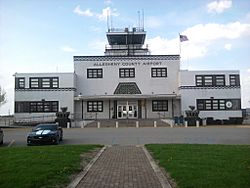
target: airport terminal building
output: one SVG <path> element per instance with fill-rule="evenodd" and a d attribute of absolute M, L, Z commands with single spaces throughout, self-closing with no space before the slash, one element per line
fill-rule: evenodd
<path fill-rule="evenodd" d="M 15 116 L 16 120 L 29 117 L 52 115 L 59 111 L 61 107 L 68 107 L 68 111 L 72 114 L 72 118 L 76 121 L 83 121 L 87 119 L 169 119 L 181 116 L 185 116 L 185 110 L 189 110 L 189 106 L 195 106 L 200 112 L 200 118 L 209 118 L 215 120 L 234 120 L 242 117 L 241 106 L 240 76 L 239 71 L 196 71 L 180 70 L 180 55 L 151 55 L 147 45 L 144 45 L 146 34 L 143 28 L 132 28 L 132 30 L 126 29 L 109 29 L 107 34 L 108 45 L 105 46 L 104 56 L 74 56 L 74 72 L 70 73 L 15 73 Z"/>

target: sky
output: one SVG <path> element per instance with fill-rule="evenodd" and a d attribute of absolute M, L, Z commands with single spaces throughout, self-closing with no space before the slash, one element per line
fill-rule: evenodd
<path fill-rule="evenodd" d="M 179 54 L 181 49 L 181 69 L 196 70 L 240 70 L 241 78 L 242 108 L 250 107 L 250 0 L 153 0 L 128 0 L 124 1 L 120 0 L 0 0 L 0 86 L 7 92 L 7 103 L 0 108 L 0 115 L 13 114 L 14 108 L 14 79 L 13 74 L 17 73 L 44 72 L 73 72 L 73 55 L 104 55 L 105 44 L 107 44 L 106 36 L 107 26 L 107 14 L 111 14 L 109 26 L 116 28 L 139 27 L 139 14 L 142 21 L 142 12 L 144 12 L 144 27 L 147 32 L 146 44 L 148 45 L 152 55 L 164 55 Z M 179 33 L 188 37 L 189 41 L 179 43 Z"/>

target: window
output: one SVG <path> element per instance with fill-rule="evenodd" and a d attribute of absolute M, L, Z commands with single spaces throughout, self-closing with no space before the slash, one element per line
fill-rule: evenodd
<path fill-rule="evenodd" d="M 22 77 L 18 78 L 16 78 L 15 81 L 15 86 L 18 90 L 19 89 L 25 88 L 25 78 L 24 77 L 20 78 Z"/>
<path fill-rule="evenodd" d="M 59 78 L 57 77 L 53 77 L 55 78 L 51 78 L 51 79 L 52 85 L 51 83 L 52 88 L 58 88 L 59 86 Z"/>
<path fill-rule="evenodd" d="M 37 89 L 45 89 L 58 88 L 59 86 L 59 78 L 57 77 L 31 77 L 30 80 L 30 88 Z"/>
<path fill-rule="evenodd" d="M 151 77 L 167 77 L 167 68 L 151 68 Z"/>
<path fill-rule="evenodd" d="M 213 86 L 213 77 L 211 76 L 206 76 L 202 77 L 204 78 L 204 86 Z"/>
<path fill-rule="evenodd" d="M 212 100 L 212 104 L 213 110 L 219 110 L 219 100 Z"/>
<path fill-rule="evenodd" d="M 196 76 L 196 86 L 202 86 L 203 84 L 203 76 Z"/>
<path fill-rule="evenodd" d="M 205 105 L 202 99 L 197 99 L 196 105 L 197 103 L 197 109 L 200 110 L 204 110 L 205 109 Z"/>
<path fill-rule="evenodd" d="M 225 110 L 226 108 L 225 104 L 225 100 L 219 100 L 219 109 L 221 110 Z"/>
<path fill-rule="evenodd" d="M 197 109 L 201 111 L 204 110 L 240 110 L 241 108 L 241 103 L 240 99 L 198 99 L 196 100 L 197 108 Z"/>
<path fill-rule="evenodd" d="M 230 86 L 240 86 L 240 78 L 238 74 L 234 75 L 230 75 L 229 77 L 230 81 Z"/>
<path fill-rule="evenodd" d="M 168 100 L 155 100 L 153 101 L 152 102 L 152 111 L 168 111 Z"/>
<path fill-rule="evenodd" d="M 195 78 L 196 82 L 196 86 L 202 87 L 219 86 L 225 86 L 225 75 L 196 75 Z"/>
<path fill-rule="evenodd" d="M 225 75 L 215 75 L 214 78 L 214 84 L 217 86 L 225 86 Z"/>
<path fill-rule="evenodd" d="M 51 107 L 51 102 L 46 102 L 48 101 L 44 102 L 43 107 L 44 112 L 50 112 L 52 108 Z M 53 111 L 53 110 L 52 109 L 52 111 Z"/>
<path fill-rule="evenodd" d="M 103 78 L 103 70 L 101 69 L 87 69 L 87 78 Z"/>
<path fill-rule="evenodd" d="M 103 101 L 88 101 L 87 104 L 87 111 L 90 112 L 103 112 Z"/>
<path fill-rule="evenodd" d="M 50 103 L 50 108 L 52 112 L 58 112 L 58 102 L 57 101 L 53 101 L 51 102 Z"/>
<path fill-rule="evenodd" d="M 15 113 L 28 113 L 29 111 L 29 102 L 15 102 Z"/>
<path fill-rule="evenodd" d="M 17 101 L 16 103 L 15 101 L 15 113 L 34 113 L 51 112 L 58 112 L 58 101 L 31 101 L 21 102 Z"/>
<path fill-rule="evenodd" d="M 119 71 L 119 77 L 122 78 L 134 78 L 135 76 L 135 68 L 120 68 Z"/>
<path fill-rule="evenodd" d="M 39 88 L 39 78 L 30 78 L 30 88 Z"/>
<path fill-rule="evenodd" d="M 41 80 L 42 88 L 50 88 L 51 87 L 50 78 L 42 78 Z"/>
<path fill-rule="evenodd" d="M 205 100 L 205 109 L 207 110 L 211 110 L 212 108 L 212 100 Z"/>
<path fill-rule="evenodd" d="M 43 112 L 44 110 L 44 103 L 42 102 L 36 102 L 37 111 L 34 112 Z"/>

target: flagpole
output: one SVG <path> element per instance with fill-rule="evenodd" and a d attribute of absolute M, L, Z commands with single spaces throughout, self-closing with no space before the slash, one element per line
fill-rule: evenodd
<path fill-rule="evenodd" d="M 181 59 L 181 42 L 188 41 L 188 39 L 186 35 L 181 35 L 179 32 L 179 42 L 180 56 Z"/>
<path fill-rule="evenodd" d="M 180 36 L 180 32 L 179 34 L 179 38 L 178 36 L 179 44 L 179 53 L 181 59 L 181 45 Z"/>

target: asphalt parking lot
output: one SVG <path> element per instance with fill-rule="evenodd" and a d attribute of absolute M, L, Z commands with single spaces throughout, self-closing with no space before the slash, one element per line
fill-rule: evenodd
<path fill-rule="evenodd" d="M 207 126 L 198 128 L 194 127 L 176 127 L 172 128 L 168 127 L 160 128 L 95 128 L 76 128 L 64 129 L 64 140 L 59 144 L 93 144 L 116 145 L 139 145 L 151 143 L 186 143 L 209 144 L 250 144 L 250 126 Z M 4 143 L 2 147 L 26 146 L 26 137 L 31 128 L 4 128 Z"/>

